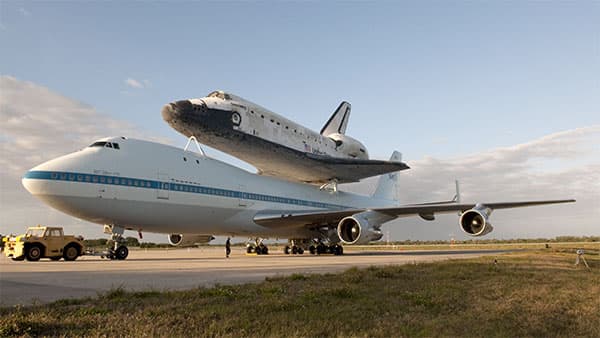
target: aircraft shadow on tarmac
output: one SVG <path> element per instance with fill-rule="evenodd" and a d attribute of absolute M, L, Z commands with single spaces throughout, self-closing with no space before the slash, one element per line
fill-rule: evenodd
<path fill-rule="evenodd" d="M 333 257 L 342 258 L 352 256 L 424 256 L 452 255 L 469 254 L 473 254 L 477 255 L 484 254 L 498 254 L 522 251 L 526 249 L 512 249 L 510 250 L 442 250 L 420 251 L 366 251 L 348 252 L 341 256 L 326 255 L 322 255 L 322 257 Z M 213 261 L 221 261 L 227 259 L 224 257 L 203 257 L 200 255 L 196 257 L 169 257 L 137 258 L 128 258 L 127 261 L 196 261 L 200 260 Z M 242 256 L 233 256 L 230 259 L 245 257 L 252 259 L 256 259 L 272 257 L 288 257 L 292 258 L 297 257 L 321 257 L 316 255 L 285 255 L 282 253 L 276 253 L 272 254 L 258 256 L 254 255 Z"/>

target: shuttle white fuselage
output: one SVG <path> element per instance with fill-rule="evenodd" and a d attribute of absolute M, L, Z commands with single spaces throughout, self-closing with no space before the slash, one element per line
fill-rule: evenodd
<path fill-rule="evenodd" d="M 163 119 L 173 128 L 188 137 L 195 136 L 200 142 L 230 154 L 247 162 L 258 168 L 260 174 L 308 183 L 347 182 L 354 182 L 363 178 L 409 168 L 401 161 L 388 161 L 370 160 L 366 147 L 357 140 L 345 135 L 351 107 L 349 103 L 343 101 L 320 132 L 315 132 L 249 101 L 237 96 L 217 90 L 206 97 L 198 99 L 183 100 L 165 105 L 162 110 Z"/>

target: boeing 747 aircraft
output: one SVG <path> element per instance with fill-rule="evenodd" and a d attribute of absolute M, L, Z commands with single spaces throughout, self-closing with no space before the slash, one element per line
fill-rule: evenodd
<path fill-rule="evenodd" d="M 381 239 L 383 224 L 396 218 L 418 215 L 425 220 L 433 220 L 438 213 L 460 212 L 459 224 L 461 229 L 471 236 L 481 236 L 493 231 L 489 219 L 492 210 L 555 203 L 574 202 L 574 200 L 555 200 L 497 203 L 462 203 L 457 199 L 451 202 L 399 205 L 396 173 L 382 175 L 373 196 L 363 196 L 251 173 L 200 154 L 157 143 L 120 137 L 100 139 L 82 150 L 40 164 L 25 174 L 21 182 L 29 192 L 50 206 L 80 219 L 103 225 L 110 230 L 115 244 L 110 257 L 125 259 L 129 252 L 123 240 L 124 229 L 168 234 L 169 242 L 174 245 L 208 239 L 211 235 L 242 236 L 257 239 L 249 249 L 261 254 L 269 252 L 260 238 L 289 238 L 291 243 L 286 248 L 286 253 L 301 254 L 308 249 L 312 254 L 326 253 L 343 254 L 342 244 L 364 244 Z M 392 160 L 396 159 L 399 154 L 393 153 Z"/>
<path fill-rule="evenodd" d="M 355 182 L 365 178 L 391 172 L 408 169 L 399 159 L 392 161 L 370 160 L 366 147 L 357 140 L 345 135 L 351 108 L 350 103 L 342 102 L 318 134 L 313 131 L 240 97 L 221 91 L 216 91 L 200 99 L 183 100 L 165 105 L 162 110 L 163 119 L 173 128 L 188 137 L 194 136 L 202 143 L 232 155 L 249 163 L 256 167 L 262 175 L 272 176 L 294 181 L 318 184 Z"/>

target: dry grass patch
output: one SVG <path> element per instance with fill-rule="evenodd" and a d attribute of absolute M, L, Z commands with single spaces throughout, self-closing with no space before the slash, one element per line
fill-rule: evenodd
<path fill-rule="evenodd" d="M 598 251 L 588 250 L 586 257 L 593 271 L 574 267 L 575 251 L 555 249 L 426 264 L 350 269 L 341 274 L 307 275 L 298 274 L 287 277 L 270 278 L 259 284 L 224 286 L 173 292 L 128 292 L 116 289 L 93 299 L 59 301 L 51 304 L 27 308 L 6 308 L 0 310 L 0 336 L 36 336 L 40 335 L 63 336 L 252 336 L 367 336 L 372 337 L 429 336 L 600 336 L 600 257 Z M 498 265 L 493 264 L 494 257 L 498 259 Z"/>

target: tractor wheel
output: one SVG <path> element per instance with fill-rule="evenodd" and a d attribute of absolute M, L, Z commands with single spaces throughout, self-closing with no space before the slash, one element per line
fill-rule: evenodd
<path fill-rule="evenodd" d="M 79 250 L 77 246 L 70 244 L 64 248 L 63 252 L 63 256 L 66 262 L 67 261 L 72 261 L 76 260 L 79 255 Z"/>
<path fill-rule="evenodd" d="M 42 249 L 40 245 L 36 244 L 32 244 L 26 249 L 26 253 L 25 255 L 27 260 L 30 261 L 39 261 L 42 255 Z"/>

